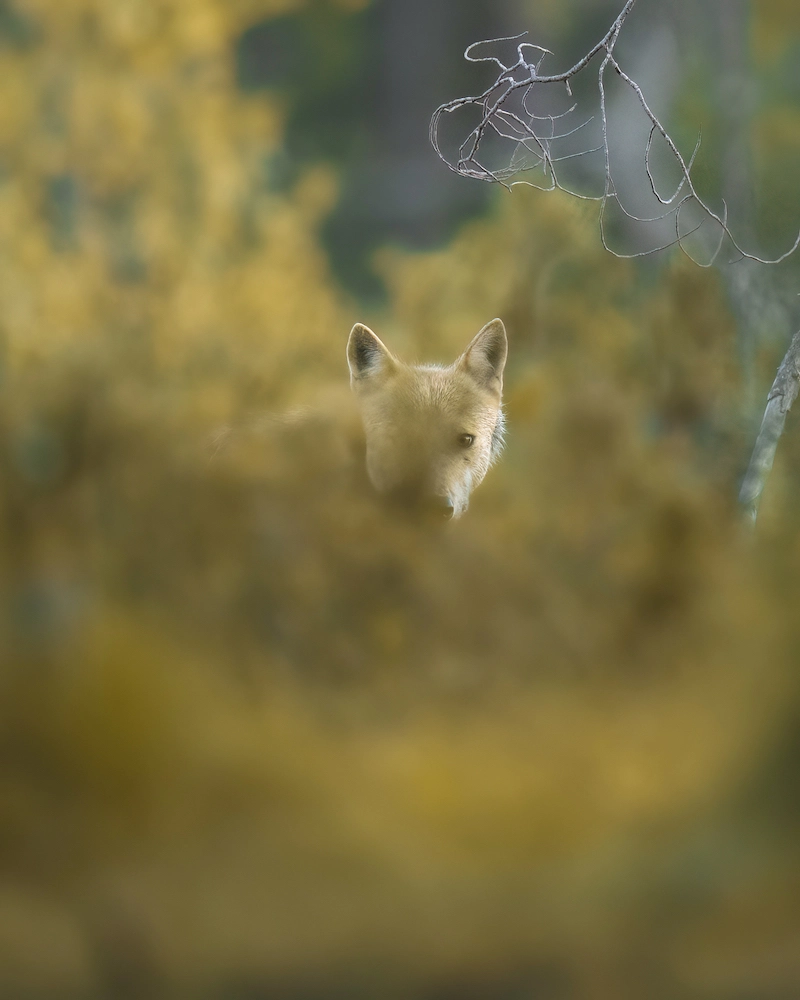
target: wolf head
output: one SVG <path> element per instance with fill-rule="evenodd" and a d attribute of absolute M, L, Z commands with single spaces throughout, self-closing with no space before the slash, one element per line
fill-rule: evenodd
<path fill-rule="evenodd" d="M 377 491 L 411 509 L 439 510 L 444 516 L 458 517 L 467 509 L 470 495 L 503 448 L 502 378 L 507 355 L 507 338 L 503 323 L 496 318 L 483 327 L 463 353 L 451 366 L 405 364 L 395 357 L 368 327 L 356 323 L 350 334 L 347 351 L 352 386 L 360 410 L 366 437 L 366 460 L 368 476 Z"/>

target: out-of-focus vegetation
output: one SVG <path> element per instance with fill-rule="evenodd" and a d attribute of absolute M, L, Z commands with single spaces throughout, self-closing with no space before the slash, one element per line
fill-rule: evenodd
<path fill-rule="evenodd" d="M 800 990 L 798 811 L 798 433 L 789 426 L 754 543 L 733 504 L 752 430 L 742 413 L 733 321 L 717 278 L 677 260 L 656 275 L 603 255 L 590 217 L 572 203 L 519 192 L 435 253 L 380 252 L 375 263 L 390 293 L 386 312 L 364 317 L 331 280 L 318 229 L 337 199 L 337 173 L 317 166 L 277 191 L 266 168 L 282 147 L 284 99 L 238 90 L 234 47 L 248 28 L 300 6 L 266 0 L 22 1 L 1 7 L 0 99 L 0 408 L 2 656 L 0 706 L 0 995 L 17 998 L 580 998 L 787 999 Z M 494 314 L 504 317 L 512 338 L 507 384 L 510 445 L 462 520 L 439 531 L 385 515 L 361 484 L 359 446 L 343 408 L 345 335 L 356 318 L 369 320 L 401 355 L 448 359 Z M 758 361 L 768 384 L 778 350 Z M 207 444 L 222 425 L 233 429 L 221 446 Z"/>

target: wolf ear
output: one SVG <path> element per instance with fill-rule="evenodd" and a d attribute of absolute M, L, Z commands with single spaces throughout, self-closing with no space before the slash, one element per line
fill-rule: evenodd
<path fill-rule="evenodd" d="M 395 359 L 377 336 L 365 325 L 358 323 L 352 328 L 347 345 L 347 354 L 349 369 L 353 380 L 365 378 L 388 370 L 394 366 Z"/>
<path fill-rule="evenodd" d="M 499 319 L 493 319 L 482 328 L 472 341 L 457 363 L 462 367 L 480 384 L 487 388 L 502 389 L 502 378 L 508 352 L 507 337 L 503 322 Z"/>

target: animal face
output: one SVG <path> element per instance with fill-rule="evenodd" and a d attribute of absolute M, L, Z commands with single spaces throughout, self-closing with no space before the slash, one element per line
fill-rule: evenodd
<path fill-rule="evenodd" d="M 347 348 L 352 387 L 358 403 L 365 431 L 367 472 L 375 489 L 408 509 L 436 509 L 444 516 L 458 517 L 467 509 L 471 492 L 478 485 L 501 450 L 503 437 L 502 378 L 507 355 L 507 339 L 503 323 L 495 318 L 480 331 L 457 360 L 449 366 L 405 364 L 395 357 L 369 328 L 357 323 L 351 332 Z"/>

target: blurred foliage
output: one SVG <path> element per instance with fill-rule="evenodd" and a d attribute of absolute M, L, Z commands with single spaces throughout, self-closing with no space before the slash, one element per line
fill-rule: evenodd
<path fill-rule="evenodd" d="M 750 438 L 742 422 L 733 325 L 716 277 L 679 261 L 649 277 L 604 254 L 581 207 L 531 192 L 497 200 L 493 217 L 468 225 L 449 247 L 420 256 L 386 248 L 375 261 L 390 290 L 391 310 L 361 317 L 331 281 L 317 233 L 338 192 L 335 173 L 315 167 L 284 192 L 271 187 L 263 166 L 282 147 L 282 100 L 237 90 L 233 45 L 249 27 L 292 8 L 269 0 L 23 1 L 1 8 L 0 131 L 1 376 L 0 995 L 18 998 L 615 998 L 786 998 L 800 989 L 797 745 L 798 443 L 793 427 L 781 447 L 756 544 L 743 530 L 733 499 Z M 507 383 L 510 445 L 463 520 L 441 529 L 387 516 L 362 484 L 360 438 L 347 405 L 344 341 L 354 318 L 368 320 L 402 356 L 450 359 L 492 315 L 505 318 L 513 341 Z M 765 380 L 778 358 L 759 358 Z"/>
<path fill-rule="evenodd" d="M 753 13 L 754 17 L 754 38 L 756 53 L 763 59 L 786 54 L 787 50 L 797 46 L 797 38 L 800 33 L 800 11 L 791 0 L 755 0 Z"/>
<path fill-rule="evenodd" d="M 370 265 L 374 249 L 390 239 L 408 247 L 425 248 L 447 241 L 462 221 L 486 209 L 490 193 L 486 186 L 461 183 L 441 167 L 428 139 L 428 121 L 434 108 L 453 94 L 474 86 L 476 67 L 462 59 L 463 51 L 474 39 L 504 34 L 514 0 L 432 0 L 380 0 L 339 3 L 316 0 L 298 5 L 281 17 L 271 17 L 253 24 L 236 39 L 235 52 L 238 84 L 251 93 L 262 90 L 280 98 L 285 114 L 283 142 L 266 164 L 269 181 L 277 190 L 288 190 L 305 170 L 324 161 L 340 170 L 341 190 L 335 207 L 327 216 L 320 232 L 336 279 L 359 298 L 385 303 L 385 289 Z"/>

